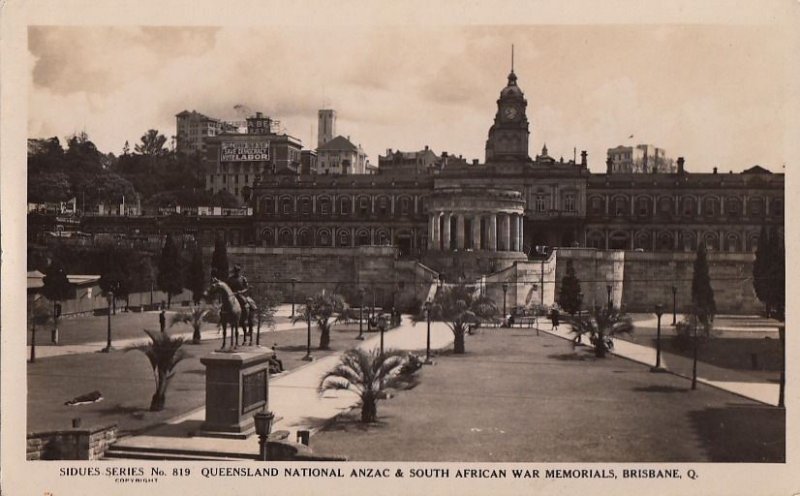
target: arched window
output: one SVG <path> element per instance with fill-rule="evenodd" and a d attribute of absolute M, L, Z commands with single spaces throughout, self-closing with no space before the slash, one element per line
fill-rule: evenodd
<path fill-rule="evenodd" d="M 274 246 L 275 242 L 274 235 L 272 229 L 264 229 L 261 234 L 261 237 L 263 245 L 269 247 Z"/>
<path fill-rule="evenodd" d="M 287 215 L 293 213 L 293 203 L 291 198 L 287 197 L 283 197 L 280 201 L 280 213 Z"/>
<path fill-rule="evenodd" d="M 298 202 L 299 204 L 299 210 L 301 214 L 306 215 L 311 214 L 312 210 L 312 203 L 311 198 L 307 197 L 301 197 Z"/>
<path fill-rule="evenodd" d="M 590 209 L 592 214 L 597 215 L 602 215 L 604 212 L 604 203 L 601 197 L 596 196 L 591 198 L 590 203 Z"/>
<path fill-rule="evenodd" d="M 406 216 L 410 214 L 412 209 L 412 205 L 410 199 L 410 198 L 404 196 L 400 198 L 400 211 L 401 215 Z"/>
<path fill-rule="evenodd" d="M 320 246 L 331 246 L 331 236 L 329 230 L 325 229 L 321 229 L 317 234 L 317 244 Z"/>
<path fill-rule="evenodd" d="M 340 229 L 337 236 L 338 240 L 338 246 L 345 247 L 350 246 L 350 234 L 348 230 L 344 229 Z"/>
<path fill-rule="evenodd" d="M 628 202 L 626 198 L 621 196 L 619 196 L 614 199 L 613 203 L 614 207 L 614 214 L 618 217 L 627 215 L 629 211 L 628 206 Z"/>
<path fill-rule="evenodd" d="M 348 215 L 351 213 L 351 209 L 352 205 L 350 197 L 340 197 L 338 201 L 339 203 L 339 213 L 344 215 Z"/>
<path fill-rule="evenodd" d="M 666 251 L 673 250 L 674 246 L 673 235 L 668 232 L 660 232 L 657 237 L 657 249 Z"/>
<path fill-rule="evenodd" d="M 685 217 L 692 217 L 696 215 L 696 203 L 693 197 L 685 197 L 682 202 L 682 212 Z"/>
<path fill-rule="evenodd" d="M 292 232 L 288 229 L 282 229 L 279 234 L 279 242 L 280 246 L 292 246 L 293 242 Z"/>
<path fill-rule="evenodd" d="M 717 199 L 713 197 L 708 197 L 703 200 L 703 214 L 707 217 L 711 217 L 716 216 L 719 212 L 719 207 Z"/>
<path fill-rule="evenodd" d="M 366 246 L 370 245 L 370 233 L 367 229 L 362 229 L 357 232 L 356 244 L 359 246 Z"/>
<path fill-rule="evenodd" d="M 297 246 L 307 247 L 312 246 L 312 238 L 310 230 L 306 228 L 302 228 L 304 229 L 299 230 L 297 234 Z"/>
<path fill-rule="evenodd" d="M 318 213 L 322 215 L 329 215 L 331 212 L 331 202 L 330 198 L 326 197 L 321 197 L 317 199 L 318 207 Z"/>
<path fill-rule="evenodd" d="M 636 208 L 637 214 L 641 217 L 645 217 L 650 215 L 650 211 L 651 201 L 648 197 L 639 197 L 636 202 Z"/>
<path fill-rule="evenodd" d="M 754 216 L 759 217 L 764 214 L 764 199 L 760 197 L 754 197 L 748 200 L 748 212 L 750 216 Z"/>
<path fill-rule="evenodd" d="M 368 216 L 370 212 L 370 201 L 369 197 L 365 196 L 360 196 L 358 199 L 358 211 L 359 215 L 364 216 Z"/>
<path fill-rule="evenodd" d="M 390 199 L 385 196 L 380 196 L 376 202 L 376 210 L 379 215 L 384 216 L 388 215 L 390 211 Z"/>
<path fill-rule="evenodd" d="M 672 215 L 673 211 L 673 202 L 672 198 L 668 197 L 661 197 L 658 201 L 658 214 L 663 217 L 667 217 Z"/>
<path fill-rule="evenodd" d="M 740 217 L 742 208 L 741 207 L 741 203 L 739 199 L 734 197 L 728 197 L 725 201 L 725 215 L 732 218 L 736 218 Z"/>

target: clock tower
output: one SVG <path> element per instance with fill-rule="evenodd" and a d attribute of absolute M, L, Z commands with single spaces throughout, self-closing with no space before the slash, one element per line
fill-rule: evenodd
<path fill-rule="evenodd" d="M 522 91 L 517 85 L 517 78 L 513 70 L 513 63 L 507 85 L 500 93 L 500 97 L 497 101 L 497 111 L 494 122 L 489 131 L 486 146 L 486 162 L 519 161 L 530 161 L 528 150 L 529 134 L 529 124 L 526 114 L 527 102 Z"/>

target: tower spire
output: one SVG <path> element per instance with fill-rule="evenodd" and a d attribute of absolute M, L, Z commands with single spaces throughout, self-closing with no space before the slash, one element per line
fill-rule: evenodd
<path fill-rule="evenodd" d="M 514 44 L 512 44 L 511 51 L 511 73 L 515 72 L 514 71 Z"/>

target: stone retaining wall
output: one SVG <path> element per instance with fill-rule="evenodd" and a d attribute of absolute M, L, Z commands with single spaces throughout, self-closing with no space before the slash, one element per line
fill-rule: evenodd
<path fill-rule="evenodd" d="M 110 445 L 117 441 L 118 428 L 115 424 L 87 429 L 75 428 L 71 429 L 33 433 L 28 433 L 26 460 L 96 460 L 101 458 Z"/>

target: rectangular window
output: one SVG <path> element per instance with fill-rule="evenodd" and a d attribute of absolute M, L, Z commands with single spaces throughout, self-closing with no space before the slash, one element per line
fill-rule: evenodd
<path fill-rule="evenodd" d="M 564 204 L 564 210 L 568 212 L 574 212 L 576 209 L 575 199 L 575 195 L 572 193 L 568 193 L 565 195 Z"/>
<path fill-rule="evenodd" d="M 544 195 L 536 195 L 535 200 L 536 213 L 537 212 L 545 212 L 545 199 Z"/>

